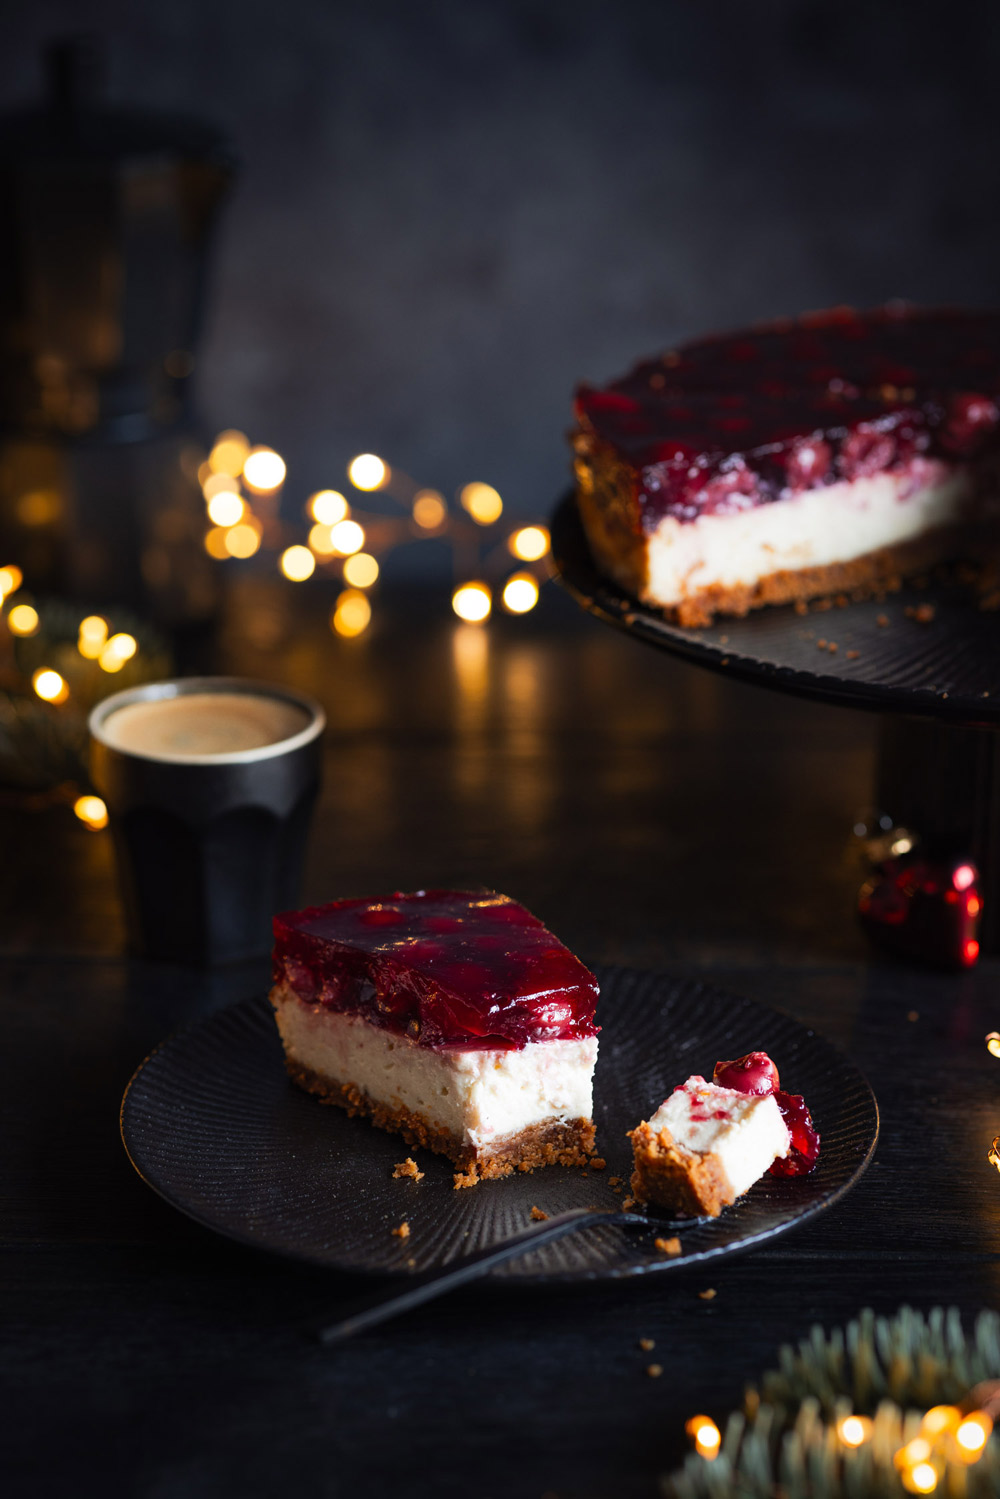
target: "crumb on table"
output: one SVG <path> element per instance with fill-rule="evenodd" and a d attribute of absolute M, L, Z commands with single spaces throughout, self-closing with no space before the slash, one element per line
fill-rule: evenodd
<path fill-rule="evenodd" d="M 622 1182 L 621 1178 L 617 1176 L 608 1177 L 608 1184 L 613 1188 L 621 1186 Z"/>
<path fill-rule="evenodd" d="M 848 650 L 846 653 L 846 659 L 851 660 L 855 660 L 859 658 L 860 654 L 859 650 Z"/>
<path fill-rule="evenodd" d="M 408 1178 L 417 1181 L 423 1180 L 424 1173 L 419 1170 L 416 1162 L 408 1156 L 404 1161 L 396 1164 L 393 1171 L 393 1178 Z"/>
<path fill-rule="evenodd" d="M 919 1012 L 915 1010 L 912 1010 L 907 1013 L 907 1020 L 910 1022 L 915 1022 L 919 1020 Z"/>
<path fill-rule="evenodd" d="M 674 1257 L 679 1256 L 682 1252 L 681 1239 L 675 1236 L 668 1238 L 659 1237 L 654 1240 L 654 1247 L 662 1253 L 670 1257 Z"/>
<path fill-rule="evenodd" d="M 646 1352 L 651 1352 L 655 1347 L 655 1340 L 648 1337 L 641 1337 L 638 1342 L 639 1349 Z"/>
<path fill-rule="evenodd" d="M 652 1363 L 647 1366 L 645 1373 L 651 1378 L 659 1378 L 663 1372 L 663 1366 L 657 1363 Z"/>
<path fill-rule="evenodd" d="M 457 1190 L 474 1186 L 478 1183 L 478 1172 L 474 1163 L 467 1173 L 456 1171 L 453 1179 L 454 1189 Z"/>
<path fill-rule="evenodd" d="M 630 1196 L 623 1199 L 622 1206 L 623 1211 L 629 1212 L 636 1204 L 636 1199 Z"/>
<path fill-rule="evenodd" d="M 889 618 L 884 614 L 879 614 L 876 619 L 876 624 L 880 627 L 887 627 L 889 624 Z"/>
<path fill-rule="evenodd" d="M 591 1157 L 589 1163 L 590 1169 L 596 1171 L 602 1171 L 606 1169 L 606 1159 L 599 1157 Z"/>
<path fill-rule="evenodd" d="M 546 1212 L 536 1206 L 532 1206 L 530 1212 L 530 1216 L 533 1221 L 546 1221 L 549 1216 Z"/>
<path fill-rule="evenodd" d="M 698 1293 L 700 1299 L 707 1300 L 711 1300 L 715 1298 L 717 1293 L 714 1288 L 709 1288 Z"/>
<path fill-rule="evenodd" d="M 402 1240 L 408 1239 L 410 1235 L 410 1226 L 405 1220 L 396 1227 L 391 1230 L 392 1235 Z"/>
<path fill-rule="evenodd" d="M 924 602 L 916 606 L 907 606 L 904 611 L 907 617 L 911 618 L 919 623 L 925 624 L 933 621 L 936 614 L 936 606 L 928 602 Z"/>

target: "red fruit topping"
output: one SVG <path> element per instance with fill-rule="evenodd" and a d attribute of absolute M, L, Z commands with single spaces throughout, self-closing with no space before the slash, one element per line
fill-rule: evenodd
<path fill-rule="evenodd" d="M 394 895 L 378 900 L 344 900 L 275 917 L 274 982 L 288 982 L 305 1002 L 363 1017 L 381 1028 L 415 1037 L 424 1045 L 438 1049 L 520 1049 L 529 1042 L 593 1036 L 598 989 L 595 978 L 530 912 L 505 896 L 489 893 L 438 891 Z"/>
<path fill-rule="evenodd" d="M 732 1089 L 739 1092 L 756 1096 L 765 1096 L 774 1092 L 780 1087 L 778 1068 L 764 1051 L 755 1051 L 734 1060 L 716 1062 L 712 1080 L 720 1086 Z"/>
<path fill-rule="evenodd" d="M 778 1176 L 795 1176 L 808 1174 L 817 1166 L 820 1150 L 820 1138 L 803 1097 L 776 1090 L 773 1095 L 791 1135 L 791 1148 L 787 1157 L 776 1159 L 770 1169 L 771 1174 Z"/>
<path fill-rule="evenodd" d="M 830 470 L 832 455 L 830 444 L 814 436 L 799 440 L 794 446 L 788 458 L 786 466 L 787 484 L 794 489 L 803 489 L 814 487 L 825 479 Z"/>
<path fill-rule="evenodd" d="M 859 426 L 844 439 L 839 458 L 840 473 L 848 479 L 871 476 L 884 470 L 891 464 L 896 452 L 896 443 L 894 435 L 865 426 Z"/>

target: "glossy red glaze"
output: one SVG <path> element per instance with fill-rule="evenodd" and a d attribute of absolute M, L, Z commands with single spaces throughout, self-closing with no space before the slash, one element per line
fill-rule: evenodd
<path fill-rule="evenodd" d="M 756 1051 L 734 1060 L 716 1063 L 713 1079 L 716 1083 L 742 1093 L 757 1096 L 773 1095 L 792 1137 L 791 1149 L 787 1157 L 775 1161 L 769 1171 L 777 1176 L 794 1176 L 811 1173 L 817 1163 L 820 1150 L 820 1138 L 803 1098 L 780 1090 L 778 1070 L 766 1052 Z"/>
<path fill-rule="evenodd" d="M 582 442 L 596 463 L 614 461 L 629 467 L 644 529 L 650 532 L 665 514 L 686 522 L 705 514 L 733 512 L 775 500 L 786 494 L 909 466 L 919 482 L 921 461 L 932 458 L 949 464 L 1000 450 L 1000 312 L 912 308 L 899 304 L 864 313 L 843 307 L 687 344 L 660 359 L 645 361 L 603 390 L 580 386 L 574 406 Z"/>
<path fill-rule="evenodd" d="M 778 1070 L 766 1052 L 755 1051 L 732 1061 L 716 1062 L 712 1081 L 721 1086 L 731 1088 L 742 1093 L 763 1096 L 771 1093 L 780 1087 Z"/>
<path fill-rule="evenodd" d="M 504 895 L 489 893 L 434 891 L 335 902 L 275 917 L 274 982 L 286 982 L 306 1002 L 361 1016 L 382 1028 L 406 1034 L 434 1049 L 519 1049 L 530 1042 L 588 1037 L 598 1033 L 593 1021 L 598 994 L 597 979 L 530 912 Z"/>

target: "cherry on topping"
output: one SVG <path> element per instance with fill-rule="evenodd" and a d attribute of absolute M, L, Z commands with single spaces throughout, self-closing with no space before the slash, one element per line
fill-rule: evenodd
<path fill-rule="evenodd" d="M 874 475 L 888 467 L 895 455 L 896 445 L 894 435 L 859 426 L 844 439 L 839 460 L 840 471 L 845 478 L 852 479 Z"/>
<path fill-rule="evenodd" d="M 794 489 L 812 487 L 820 482 L 828 473 L 831 465 L 832 455 L 830 445 L 818 438 L 809 438 L 798 441 L 789 456 L 786 465 L 787 484 Z"/>
<path fill-rule="evenodd" d="M 773 1095 L 791 1135 L 791 1147 L 787 1157 L 775 1160 L 770 1169 L 771 1174 L 778 1176 L 795 1176 L 809 1174 L 816 1166 L 820 1151 L 820 1136 L 814 1125 L 803 1097 L 776 1090 Z"/>
<path fill-rule="evenodd" d="M 717 1085 L 755 1096 L 765 1096 L 774 1092 L 780 1087 L 778 1068 L 764 1051 L 755 1051 L 734 1060 L 717 1062 L 712 1079 Z"/>

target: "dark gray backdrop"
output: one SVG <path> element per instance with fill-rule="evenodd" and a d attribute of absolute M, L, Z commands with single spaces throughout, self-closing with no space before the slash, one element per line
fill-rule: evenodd
<path fill-rule="evenodd" d="M 891 296 L 993 302 L 1000 280 L 1000 51 L 994 3 L 925 7 L 854 3 L 555 0 L 549 4 L 487 0 L 243 0 L 37 0 L 8 9 L 0 52 L 0 103 L 24 102 L 38 87 L 37 45 L 60 30 L 99 29 L 109 36 L 113 96 L 211 115 L 230 129 L 245 167 L 218 246 L 208 339 L 198 373 L 201 406 L 211 427 L 235 423 L 288 456 L 291 496 L 341 481 L 346 457 L 372 447 L 428 484 L 449 488 L 475 477 L 493 481 L 516 512 L 542 514 L 565 479 L 564 433 L 574 381 L 612 376 L 635 357 L 702 330 L 839 301 L 869 304 Z"/>

